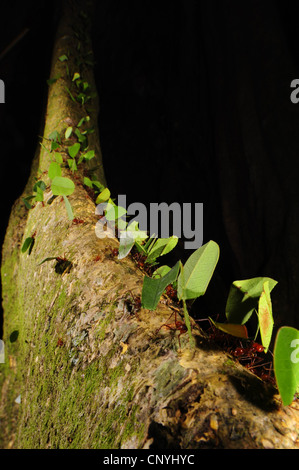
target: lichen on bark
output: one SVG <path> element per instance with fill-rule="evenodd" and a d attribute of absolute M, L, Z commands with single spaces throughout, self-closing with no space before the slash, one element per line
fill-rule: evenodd
<path fill-rule="evenodd" d="M 68 219 L 63 201 L 58 197 L 50 205 L 51 193 L 49 186 L 45 192 L 45 203 L 38 202 L 33 209 L 26 210 L 20 197 L 13 207 L 2 252 L 2 271 L 4 322 L 4 338 L 8 360 L 0 370 L 1 396 L 0 414 L 1 424 L 1 448 L 88 448 L 92 449 L 139 448 L 297 448 L 299 427 L 298 404 L 282 408 L 276 390 L 266 385 L 233 361 L 223 352 L 210 346 L 202 332 L 194 326 L 195 348 L 191 348 L 186 335 L 181 335 L 181 351 L 175 333 L 162 327 L 173 312 L 163 297 L 155 313 L 143 309 L 135 316 L 128 307 L 128 298 L 141 294 L 143 275 L 130 257 L 119 261 L 111 252 L 119 244 L 116 239 L 98 239 L 95 234 L 95 204 L 82 184 L 83 170 L 79 169 L 75 192 L 69 198 L 76 216 L 85 222 L 76 226 Z M 79 6 L 72 8 L 73 2 L 66 2 L 66 9 L 62 17 L 54 46 L 51 78 L 60 77 L 50 86 L 44 132 L 45 140 L 54 129 L 62 134 L 66 127 L 74 125 L 88 112 L 95 131 L 90 137 L 89 144 L 95 151 L 98 165 L 97 176 L 101 182 L 105 183 L 97 126 L 97 99 L 93 98 L 87 107 L 74 102 L 66 88 L 71 89 L 73 72 L 78 71 L 78 31 L 84 29 L 84 39 L 79 53 L 84 55 L 91 50 L 86 28 L 86 15 L 81 15 Z M 35 178 L 45 177 L 50 163 L 49 153 L 42 147 L 33 161 L 31 176 L 22 196 L 29 195 Z M 65 256 L 71 263 L 70 270 L 60 273 L 55 260 L 40 264 L 43 258 Z M 21 253 L 22 242 L 35 231 L 35 244 L 30 255 Z M 82 73 L 93 87 L 92 68 L 83 63 Z M 68 55 L 67 65 L 58 59 L 64 54 Z M 65 169 L 65 174 L 72 179 L 72 173 Z M 21 404 L 14 402 L 20 394 Z"/>

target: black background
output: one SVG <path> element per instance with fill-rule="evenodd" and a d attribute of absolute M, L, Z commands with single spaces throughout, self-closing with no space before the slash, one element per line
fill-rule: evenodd
<path fill-rule="evenodd" d="M 220 139 L 227 139 L 227 146 L 239 137 L 240 129 L 227 135 L 219 135 L 214 122 L 223 97 L 225 121 L 232 122 L 236 119 L 234 107 L 227 105 L 238 86 L 238 56 L 230 53 L 232 36 L 236 44 L 240 43 L 240 56 L 247 55 L 255 81 L 261 83 L 262 92 L 268 93 L 269 113 L 273 122 L 281 123 L 285 118 L 286 109 L 289 122 L 299 118 L 299 109 L 290 103 L 290 83 L 296 76 L 299 53 L 298 27 L 299 7 L 282 1 L 252 2 L 249 7 L 251 15 L 240 14 L 240 2 L 192 1 L 165 2 L 104 0 L 97 2 L 94 32 L 95 71 L 100 104 L 99 127 L 104 164 L 108 185 L 113 195 L 127 194 L 128 203 L 138 201 L 147 205 L 151 202 L 204 202 L 204 244 L 212 238 L 221 246 L 221 254 L 214 286 L 218 293 L 203 309 L 207 316 L 224 306 L 230 283 L 241 276 L 269 275 L 274 278 L 276 273 L 261 273 L 249 267 L 247 272 L 239 268 L 233 246 L 229 242 L 222 218 L 222 197 L 219 187 L 219 169 L 216 156 Z M 26 26 L 30 30 L 19 43 L 0 61 L 0 77 L 6 85 L 6 104 L 0 104 L 1 245 L 13 202 L 22 192 L 28 178 L 32 159 L 38 143 L 41 119 L 45 110 L 54 34 L 59 14 L 59 2 L 1 1 L 0 54 Z M 265 29 L 273 41 L 273 62 L 280 69 L 280 55 L 275 56 L 276 46 L 283 42 L 290 58 L 281 65 L 290 64 L 284 74 L 285 80 L 279 83 L 276 75 L 263 76 L 261 71 L 269 51 L 263 49 L 263 36 Z M 214 96 L 214 86 L 224 81 L 232 85 L 226 96 Z M 191 254 L 184 251 L 181 243 L 173 257 L 184 259 Z M 299 134 L 288 143 L 289 147 L 297 151 Z M 298 321 L 292 317 L 290 322 L 298 326 Z M 234 25 L 234 34 L 230 35 L 230 26 Z M 213 47 L 215 41 L 223 47 Z M 284 110 L 278 104 L 284 100 Z M 221 53 L 221 49 L 226 51 L 225 58 Z"/>

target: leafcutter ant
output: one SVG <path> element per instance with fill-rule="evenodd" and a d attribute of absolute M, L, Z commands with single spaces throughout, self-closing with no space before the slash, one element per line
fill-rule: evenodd
<path fill-rule="evenodd" d="M 181 344 L 180 337 L 181 335 L 186 333 L 187 332 L 187 328 L 184 322 L 177 320 L 177 310 L 179 313 L 179 310 L 173 308 L 175 312 L 170 315 L 169 320 L 174 314 L 174 323 L 166 323 L 160 326 L 156 333 L 157 335 L 160 330 L 163 327 L 169 330 L 175 331 L 179 331 L 178 337 L 179 347 L 181 351 Z"/>

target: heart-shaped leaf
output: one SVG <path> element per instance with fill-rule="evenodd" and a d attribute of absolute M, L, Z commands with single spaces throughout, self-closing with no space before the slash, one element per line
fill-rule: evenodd
<path fill-rule="evenodd" d="M 59 195 L 61 196 L 66 195 L 66 196 L 70 195 L 74 192 L 75 186 L 73 182 L 73 181 L 68 178 L 59 176 L 55 176 L 52 182 L 51 188 L 53 195 Z"/>
<path fill-rule="evenodd" d="M 201 296 L 205 293 L 218 261 L 219 257 L 219 245 L 213 241 L 210 241 L 198 249 L 190 256 L 184 266 L 184 270 L 180 274 L 178 280 L 178 295 L 179 299 L 194 299 Z"/>
<path fill-rule="evenodd" d="M 145 276 L 143 284 L 142 295 L 142 304 L 144 308 L 151 310 L 155 310 L 157 306 L 161 296 L 165 289 L 168 285 L 173 283 L 177 278 L 179 270 L 180 264 L 179 260 L 176 264 L 167 274 L 160 278 L 155 278 L 155 279 Z"/>

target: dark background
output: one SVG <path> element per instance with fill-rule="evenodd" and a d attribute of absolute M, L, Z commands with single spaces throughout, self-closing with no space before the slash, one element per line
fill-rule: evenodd
<path fill-rule="evenodd" d="M 258 276 L 269 276 L 280 282 L 273 292 L 274 315 L 278 325 L 291 325 L 299 327 L 297 308 L 299 297 L 298 281 L 299 235 L 298 204 L 299 108 L 290 101 L 290 82 L 298 77 L 299 37 L 298 30 L 299 6 L 281 1 L 253 1 L 243 6 L 238 1 L 218 2 L 213 0 L 165 2 L 104 0 L 97 2 L 94 31 L 95 72 L 100 103 L 99 126 L 104 165 L 109 188 L 114 196 L 127 194 L 128 203 L 138 201 L 147 205 L 151 202 L 204 202 L 204 244 L 212 238 L 220 245 L 221 257 L 207 294 L 198 307 L 203 316 L 222 313 L 230 285 L 235 280 Z M 40 125 L 45 108 L 54 34 L 59 14 L 59 1 L 1 1 L 0 54 L 25 27 L 30 31 L 0 62 L 0 77 L 6 84 L 6 104 L 0 104 L 1 245 L 12 204 L 23 191 L 41 130 Z M 191 253 L 183 250 L 183 239 L 172 258 L 185 260 Z"/>

